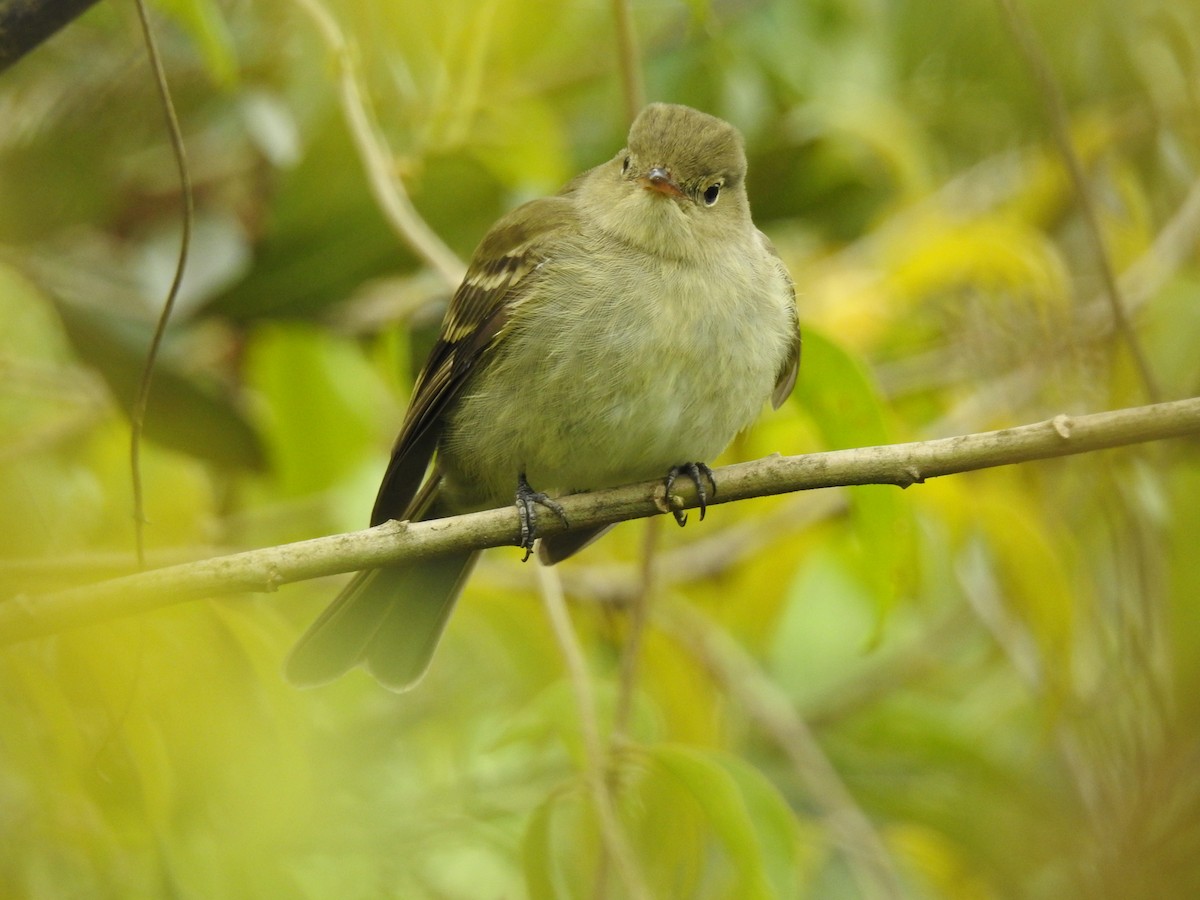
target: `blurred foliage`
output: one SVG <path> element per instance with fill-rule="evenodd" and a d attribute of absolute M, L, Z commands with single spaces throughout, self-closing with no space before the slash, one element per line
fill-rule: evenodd
<path fill-rule="evenodd" d="M 828 800 L 838 786 L 881 841 L 904 896 L 920 898 L 1200 897 L 1200 468 L 1195 443 L 1179 442 L 943 479 L 902 492 L 874 487 L 721 506 L 703 524 L 659 534 L 654 607 L 692 609 L 711 632 L 748 652 L 787 715 L 803 720 L 832 768 L 814 767 L 756 713 L 756 681 L 723 680 L 707 646 L 655 616 L 643 641 L 629 724 L 613 755 L 612 788 L 643 879 L 655 897 L 875 897 L 866 849 Z M 358 672 L 321 691 L 294 692 L 278 674 L 291 641 L 337 589 L 333 579 L 259 596 L 186 604 L 0 650 L 0 885 L 9 897 L 593 897 L 598 877 L 621 896 L 583 779 L 578 711 L 527 569 L 498 550 L 472 581 L 425 684 L 393 697 Z M 1099 298 L 1098 266 L 1044 119 L 1044 102 L 995 4 L 814 0 L 694 0 L 633 5 L 650 97 L 697 105 L 737 123 L 748 137 L 752 205 L 795 275 L 808 339 L 796 398 L 736 441 L 728 459 L 935 437 L 1147 400 Z M 334 66 L 300 4 L 162 0 L 154 12 L 198 190 L 193 258 L 151 401 L 145 468 L 152 559 L 168 562 L 363 526 L 411 381 L 448 294 L 389 229 L 370 192 L 338 105 Z M 181 202 L 132 7 L 104 3 L 0 77 L 0 602 L 130 568 L 132 528 L 124 409 L 176 255 Z M 357 1 L 328 6 L 352 41 L 373 111 L 414 204 L 449 245 L 464 257 L 499 213 L 613 154 L 624 140 L 616 43 L 609 4 L 463 0 L 426 4 Z M 1114 267 L 1124 273 L 1135 330 L 1167 396 L 1200 394 L 1200 222 L 1200 9 L 1185 0 L 1025 3 L 1061 85 Z M 648 524 L 628 524 L 562 569 L 608 729 L 621 703 L 618 672 Z"/>

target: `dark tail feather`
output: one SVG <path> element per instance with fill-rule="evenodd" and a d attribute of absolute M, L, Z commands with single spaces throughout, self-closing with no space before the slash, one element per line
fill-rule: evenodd
<path fill-rule="evenodd" d="M 425 673 L 450 614 L 477 554 L 469 553 L 436 558 L 401 567 L 370 570 L 358 573 L 300 639 L 285 664 L 285 677 L 297 687 L 311 687 L 330 682 L 364 661 L 372 674 L 387 688 L 399 691 L 410 689 Z"/>
<path fill-rule="evenodd" d="M 594 529 L 565 532 L 561 534 L 539 539 L 538 548 L 538 558 L 544 565 L 552 565 L 565 559 L 575 554 L 608 532 L 614 526 L 609 525 Z"/>
<path fill-rule="evenodd" d="M 312 687 L 332 681 L 356 665 L 390 605 L 385 597 L 380 599 L 372 588 L 384 570 L 366 570 L 358 573 L 310 626 L 294 647 L 285 663 L 284 672 L 288 681 L 299 687 Z"/>
<path fill-rule="evenodd" d="M 383 686 L 395 691 L 405 691 L 416 685 L 426 673 L 456 601 L 474 566 L 478 552 L 433 558 L 416 566 L 384 571 L 399 576 L 387 586 L 392 593 L 391 606 L 373 633 L 362 657 L 367 669 Z"/>

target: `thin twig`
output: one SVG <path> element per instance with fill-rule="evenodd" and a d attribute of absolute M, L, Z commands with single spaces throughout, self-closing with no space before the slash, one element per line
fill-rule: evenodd
<path fill-rule="evenodd" d="M 1121 275 L 1118 281 L 1126 309 L 1135 311 L 1148 303 L 1194 254 L 1197 241 L 1200 237 L 1200 180 L 1195 180 L 1183 200 L 1158 232 L 1150 245 Z M 1112 327 L 1111 317 L 1106 315 L 1104 323 L 1098 323 L 1103 303 L 1102 298 L 1094 298 L 1082 312 L 1081 325 L 1101 334 Z"/>
<path fill-rule="evenodd" d="M 352 45 L 344 36 L 334 18 L 318 0 L 295 0 L 314 22 L 337 66 L 342 110 L 365 169 L 373 195 L 399 238 L 434 270 L 451 289 L 456 288 L 465 274 L 465 266 L 425 221 L 412 203 L 401 181 L 395 176 L 391 153 L 375 125 L 366 98 L 361 89 Z"/>
<path fill-rule="evenodd" d="M 132 484 L 136 551 L 139 567 L 145 565 L 144 529 L 146 522 L 140 461 L 141 441 L 154 371 L 162 342 L 186 270 L 194 213 L 194 197 L 184 143 L 159 52 L 149 21 L 144 0 L 135 0 L 144 39 L 166 121 L 172 147 L 178 168 L 183 209 L 180 249 L 172 282 L 155 328 L 140 377 L 131 412 L 130 460 Z"/>
<path fill-rule="evenodd" d="M 619 50 L 620 73 L 627 122 L 631 123 L 645 104 L 645 92 L 642 74 L 640 49 L 629 0 L 612 0 Z"/>
<path fill-rule="evenodd" d="M 659 538 L 661 534 L 661 520 L 651 519 L 646 522 L 643 541 L 638 589 L 627 609 L 628 628 L 622 651 L 619 669 L 619 689 L 610 739 L 611 746 L 615 749 L 626 737 L 632 711 L 638 673 L 638 666 L 648 612 L 657 584 Z"/>
<path fill-rule="evenodd" d="M 1075 346 L 1107 339 L 1115 329 L 1108 300 L 1102 291 L 1079 306 L 1071 326 L 1054 337 L 1041 354 L 1032 359 L 1023 357 L 1020 365 L 1008 372 L 992 377 L 986 389 L 977 391 L 925 430 L 934 434 L 956 429 L 958 424 L 995 418 L 997 410 L 1020 407 L 1013 399 L 1033 393 L 1045 382 L 1044 360 Z M 1200 238 L 1200 179 L 1193 182 L 1186 195 L 1144 252 L 1120 274 L 1119 283 L 1127 312 L 1136 312 L 1146 305 L 1178 272 Z M 955 348 L 942 347 L 901 361 L 876 365 L 875 373 L 887 396 L 891 398 L 943 388 L 969 377 L 978 381 L 978 375 L 957 364 L 961 359 L 961 351 Z M 911 225 L 911 217 L 898 217 L 898 223 Z M 888 228 L 898 228 L 894 221 Z"/>
<path fill-rule="evenodd" d="M 641 649 L 649 603 L 656 588 L 657 552 L 661 524 L 658 519 L 650 518 L 645 525 L 638 589 L 626 605 L 627 630 L 622 644 L 618 674 L 617 696 L 608 743 L 609 760 L 614 759 L 628 740 L 628 730 L 635 695 Z M 607 896 L 608 854 L 603 854 L 599 861 L 593 895 L 598 900 Z M 607 774 L 610 791 L 618 783 L 616 770 L 610 765 Z"/>
<path fill-rule="evenodd" d="M 816 494 L 810 492 L 727 526 L 722 526 L 657 555 L 654 568 L 654 588 L 656 592 L 665 588 L 711 580 L 769 548 L 818 523 L 844 513 L 848 508 L 845 495 L 835 490 Z M 562 576 L 567 593 L 577 600 L 620 610 L 638 601 L 645 589 L 643 567 L 611 562 L 581 563 L 563 571 Z M 498 566 L 490 567 L 488 577 L 492 582 L 515 589 L 528 588 L 533 576 L 516 568 Z"/>
<path fill-rule="evenodd" d="M 562 652 L 579 709 L 582 734 L 586 757 L 584 775 L 597 814 L 605 855 L 612 861 L 624 888 L 623 896 L 648 899 L 650 895 L 643 881 L 636 859 L 619 820 L 607 776 L 607 755 L 601 740 L 596 704 L 582 650 L 571 624 L 557 570 L 547 566 L 538 566 L 539 586 L 544 606 L 557 642 Z"/>
<path fill-rule="evenodd" d="M 181 601 L 248 591 L 274 591 L 282 584 L 457 551 L 519 544 L 520 534 L 517 512 L 511 507 L 416 523 L 391 522 L 366 530 L 251 551 L 133 575 L 39 597 L 19 597 L 0 604 L 0 646 L 80 626 L 143 612 Z M 1200 397 L 1074 417 L 1062 415 L 1047 421 L 995 431 L 920 442 L 843 450 L 789 457 L 774 456 L 719 469 L 720 495 L 707 501 L 710 507 L 751 497 L 847 485 L 888 484 L 907 487 L 930 478 L 998 466 L 1059 457 L 1168 438 L 1200 434 Z M 658 514 L 672 506 L 662 496 L 662 482 L 647 482 L 558 498 L 572 527 L 585 529 Z M 547 536 L 565 530 L 557 519 L 549 516 L 542 525 Z M 679 499 L 682 509 L 699 505 L 693 489 L 685 487 L 688 495 Z"/>
<path fill-rule="evenodd" d="M 1071 138 L 1065 100 L 1060 87 L 1036 33 L 1024 15 L 1016 0 L 997 0 L 1003 17 L 1039 87 L 1054 140 L 1065 165 L 1080 207 L 1088 236 L 1092 244 L 1115 329 L 1125 344 L 1134 362 L 1146 396 L 1152 403 L 1162 396 L 1158 385 L 1125 310 L 1125 305 L 1080 158 Z"/>

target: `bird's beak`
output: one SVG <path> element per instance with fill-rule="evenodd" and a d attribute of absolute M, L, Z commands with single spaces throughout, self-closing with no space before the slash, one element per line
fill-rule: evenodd
<path fill-rule="evenodd" d="M 684 197 L 684 192 L 672 178 L 669 169 L 657 166 L 650 169 L 648 173 L 638 179 L 643 188 L 649 191 L 655 191 L 670 197 Z"/>

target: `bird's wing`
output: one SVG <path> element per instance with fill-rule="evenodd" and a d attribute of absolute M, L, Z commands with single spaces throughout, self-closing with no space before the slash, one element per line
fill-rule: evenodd
<path fill-rule="evenodd" d="M 760 231 L 759 237 L 785 283 L 790 297 L 790 308 L 792 315 L 795 334 L 795 339 L 791 346 L 780 367 L 771 399 L 774 408 L 779 408 L 791 393 L 796 383 L 801 354 L 801 334 L 799 326 L 794 283 L 786 267 L 770 239 Z"/>
<path fill-rule="evenodd" d="M 577 226 L 578 216 L 574 202 L 566 191 L 558 196 L 535 200 L 515 209 L 496 223 L 476 249 L 464 280 L 453 296 L 435 344 L 414 386 L 414 392 L 372 511 L 372 526 L 391 519 L 412 518 L 413 501 L 439 440 L 446 410 L 510 320 L 512 312 L 528 294 L 539 270 L 550 260 L 547 251 L 557 236 Z"/>

